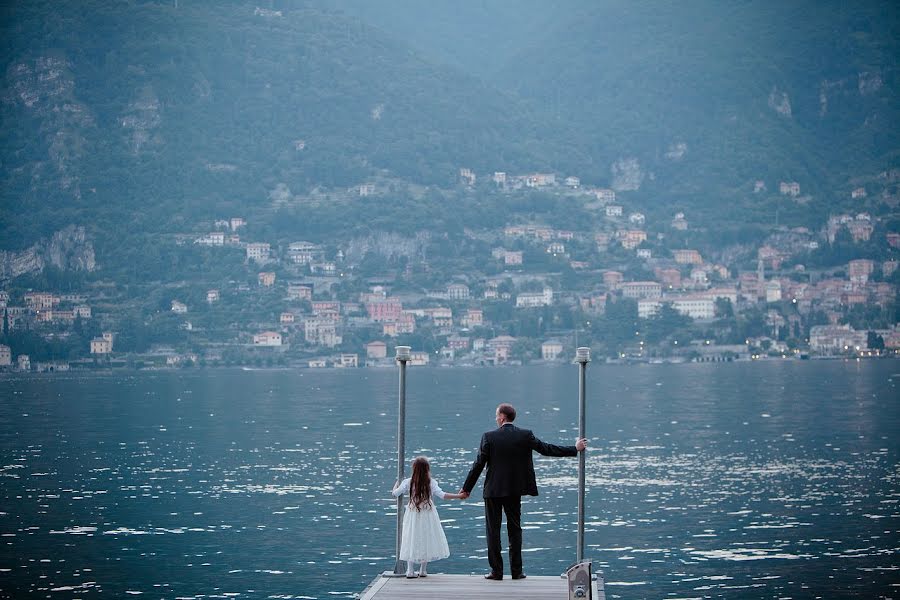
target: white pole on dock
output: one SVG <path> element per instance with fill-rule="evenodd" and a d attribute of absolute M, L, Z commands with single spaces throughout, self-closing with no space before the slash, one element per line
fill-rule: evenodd
<path fill-rule="evenodd" d="M 398 444 L 398 465 L 397 478 L 398 484 L 404 479 L 405 459 L 405 434 L 406 400 L 406 371 L 407 363 L 410 359 L 410 346 L 396 346 L 396 358 L 399 368 L 398 432 L 397 436 Z M 402 494 L 397 500 L 397 509 L 396 545 L 394 575 L 400 575 L 405 573 L 406 567 L 399 558 L 400 554 L 402 537 L 403 501 Z"/>
<path fill-rule="evenodd" d="M 576 563 L 584 560 L 584 535 L 585 513 L 585 463 L 586 454 L 583 450 L 579 455 L 579 463 L 578 480 L 579 484 L 578 499 L 578 528 L 576 554 Z M 586 398 L 586 368 L 590 360 L 590 347 L 578 347 L 576 351 L 576 357 L 575 361 L 579 366 L 579 438 L 586 438 L 585 416 Z"/>

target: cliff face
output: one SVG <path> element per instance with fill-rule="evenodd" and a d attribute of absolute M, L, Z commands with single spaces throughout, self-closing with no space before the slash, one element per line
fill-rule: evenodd
<path fill-rule="evenodd" d="M 11 63 L 7 70 L 3 98 L 4 104 L 9 108 L 16 108 L 18 118 L 29 119 L 36 129 L 31 132 L 42 140 L 42 150 L 28 166 L 34 180 L 54 182 L 52 186 L 77 199 L 81 197 L 80 180 L 80 164 L 85 155 L 87 141 L 84 135 L 95 128 L 95 121 L 90 109 L 77 99 L 75 78 L 72 71 L 72 64 L 63 52 L 45 54 L 32 58 L 20 58 Z"/>
<path fill-rule="evenodd" d="M 638 159 L 632 157 L 627 158 L 621 158 L 611 165 L 611 172 L 612 180 L 611 187 L 617 191 L 631 191 L 640 189 L 645 176 L 641 169 Z"/>
<path fill-rule="evenodd" d="M 0 280 L 13 278 L 23 274 L 42 271 L 46 266 L 52 266 L 62 270 L 74 270 L 93 271 L 96 267 L 95 251 L 91 242 L 87 237 L 83 227 L 71 225 L 57 232 L 49 239 L 43 239 L 24 251 L 18 252 L 0 251 Z"/>
<path fill-rule="evenodd" d="M 417 182 L 453 184 L 459 165 L 493 165 L 501 155 L 510 170 L 522 171 L 573 153 L 567 138 L 556 133 L 560 126 L 538 119 L 528 105 L 459 70 L 427 62 L 407 47 L 335 10 L 329 3 L 301 2 L 273 11 L 242 0 L 224 3 L 160 2 L 65 2 L 36 0 L 3 7 L 0 25 L 0 121 L 0 202 L 28 216 L 19 221 L 14 234 L 32 244 L 46 213 L 62 208 L 77 216 L 68 222 L 96 221 L 111 205 L 137 207 L 148 203 L 176 214 L 184 208 L 181 197 L 194 197 L 227 206 L 235 197 L 248 199 L 279 181 L 298 194 L 322 186 L 351 188 L 382 168 Z M 6 222 L 0 213 L 0 239 Z"/>
<path fill-rule="evenodd" d="M 424 255 L 424 249 L 429 240 L 429 234 L 420 232 L 411 237 L 392 233 L 380 232 L 375 234 L 350 240 L 345 254 L 346 258 L 352 261 L 360 261 L 367 253 L 371 252 L 385 259 L 393 259 L 399 257 L 413 258 Z"/>

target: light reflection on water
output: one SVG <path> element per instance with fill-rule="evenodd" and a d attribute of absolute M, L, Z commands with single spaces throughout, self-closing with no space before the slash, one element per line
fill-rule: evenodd
<path fill-rule="evenodd" d="M 0 487 L 0 597 L 39 595 L 282 598 L 341 598 L 360 592 L 379 571 L 393 566 L 395 505 L 388 492 L 395 477 L 396 373 L 360 370 L 351 372 L 211 371 L 126 375 L 11 378 L 0 380 Z M 881 361 L 858 364 L 832 362 L 589 368 L 587 552 L 606 576 L 608 596 L 669 598 L 896 597 L 900 566 L 897 541 L 900 409 L 897 404 L 897 362 Z M 410 369 L 407 453 L 431 456 L 434 475 L 446 490 L 455 491 L 465 477 L 481 432 L 491 426 L 494 406 L 502 400 L 516 403 L 520 423 L 547 441 L 570 444 L 576 433 L 577 378 L 575 367 L 454 370 Z M 532 574 L 558 574 L 574 559 L 576 461 L 547 458 L 536 462 L 541 496 L 524 501 L 525 569 Z M 453 555 L 431 570 L 470 573 L 486 569 L 482 503 L 475 496 L 467 502 L 445 501 L 439 508 Z"/>

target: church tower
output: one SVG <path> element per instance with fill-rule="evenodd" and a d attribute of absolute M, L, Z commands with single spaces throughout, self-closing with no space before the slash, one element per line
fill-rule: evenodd
<path fill-rule="evenodd" d="M 764 301 L 766 297 L 765 280 L 765 271 L 764 262 L 762 258 L 758 259 L 757 272 L 757 296 L 759 300 Z"/>

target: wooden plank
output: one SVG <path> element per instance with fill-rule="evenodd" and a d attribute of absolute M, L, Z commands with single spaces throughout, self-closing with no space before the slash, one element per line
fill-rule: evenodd
<path fill-rule="evenodd" d="M 593 588 L 592 592 L 593 596 L 593 600 L 606 600 L 605 591 L 604 579 L 602 574 L 597 574 L 596 579 L 592 582 Z"/>
<path fill-rule="evenodd" d="M 375 578 L 363 592 L 360 596 L 360 600 L 369 600 L 375 598 L 378 592 L 386 583 L 392 573 L 391 571 L 384 571 L 381 575 Z"/>
<path fill-rule="evenodd" d="M 482 575 L 429 574 L 426 578 L 407 579 L 403 577 L 387 577 L 388 571 L 375 579 L 360 596 L 360 600 L 408 600 L 426 598 L 430 600 L 476 600 L 488 598 L 506 598 L 518 600 L 568 600 L 567 580 L 558 576 L 529 576 L 523 580 L 514 580 L 507 578 L 501 581 L 485 580 Z M 601 578 L 594 585 L 593 596 L 594 600 L 606 600 Z"/>

